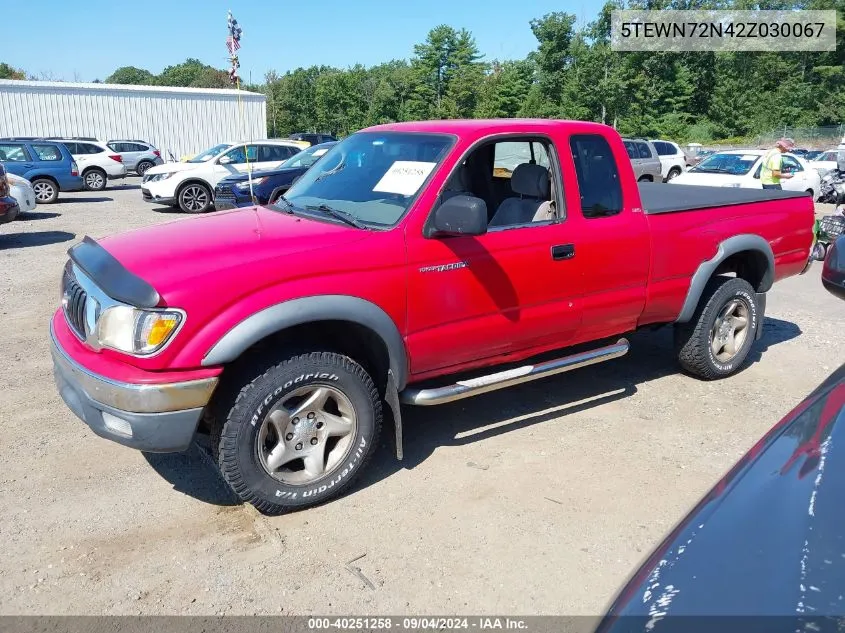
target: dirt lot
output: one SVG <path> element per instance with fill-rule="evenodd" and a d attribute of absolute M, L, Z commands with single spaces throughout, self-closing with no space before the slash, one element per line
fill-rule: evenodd
<path fill-rule="evenodd" d="M 144 455 L 96 437 L 66 409 L 53 388 L 47 322 L 58 303 L 58 281 L 67 248 L 87 233 L 94 237 L 176 218 L 141 202 L 136 179 L 126 185 L 97 194 L 74 194 L 0 229 L 0 291 L 3 326 L 0 336 L 5 387 L 0 394 L 0 464 L 0 541 L 6 544 L 0 566 L 0 612 L 7 614 L 185 614 L 320 613 L 354 614 L 459 613 L 496 614 L 596 614 L 651 547 L 749 446 L 845 358 L 845 307 L 821 288 L 818 265 L 807 276 L 784 281 L 770 295 L 764 339 L 757 344 L 749 368 L 729 380 L 707 384 L 679 374 L 672 359 L 669 330 L 633 336 L 630 356 L 611 363 L 443 407 L 406 411 L 406 462 L 397 465 L 386 442 L 371 468 L 349 495 L 320 508 L 270 519 L 236 503 L 198 449 L 179 455 Z M 348 570 L 345 563 L 365 554 L 350 567 L 360 569 L 361 578 Z"/>

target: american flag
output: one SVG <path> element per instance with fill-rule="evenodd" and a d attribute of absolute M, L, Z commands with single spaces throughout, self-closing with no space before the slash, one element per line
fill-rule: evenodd
<path fill-rule="evenodd" d="M 235 39 L 231 34 L 227 39 L 226 44 L 230 55 L 234 55 L 235 51 L 239 50 L 240 46 L 239 39 Z"/>

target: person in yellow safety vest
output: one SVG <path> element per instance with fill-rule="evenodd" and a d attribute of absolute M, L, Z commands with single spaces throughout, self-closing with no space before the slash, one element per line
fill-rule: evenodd
<path fill-rule="evenodd" d="M 792 150 L 795 146 L 794 140 L 787 138 L 782 138 L 775 143 L 775 148 L 768 151 L 765 155 L 763 159 L 760 177 L 763 189 L 782 189 L 780 180 L 792 178 L 792 174 L 782 172 L 782 154 Z"/>

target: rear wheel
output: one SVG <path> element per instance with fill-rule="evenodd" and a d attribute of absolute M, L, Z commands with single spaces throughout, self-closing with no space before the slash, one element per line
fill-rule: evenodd
<path fill-rule="evenodd" d="M 759 311 L 755 292 L 751 285 L 743 279 L 727 277 L 716 277 L 707 284 L 692 319 L 687 323 L 675 326 L 675 341 L 679 362 L 686 371 L 700 378 L 710 380 L 729 376 L 741 368 L 753 344 L 758 326 Z"/>
<path fill-rule="evenodd" d="M 147 170 L 154 166 L 152 162 L 148 161 L 140 161 L 136 167 L 136 172 L 138 175 L 143 177 Z"/>
<path fill-rule="evenodd" d="M 58 198 L 58 194 L 59 192 L 57 184 L 52 180 L 45 178 L 36 178 L 32 180 L 32 185 L 36 201 L 39 204 L 48 204 L 55 203 Z"/>
<path fill-rule="evenodd" d="M 667 182 L 675 178 L 681 174 L 681 169 L 678 167 L 672 167 L 667 175 Z"/>
<path fill-rule="evenodd" d="M 93 168 L 86 171 L 83 175 L 83 181 L 86 189 L 90 191 L 101 191 L 106 188 L 107 180 L 106 174 L 102 169 Z"/>
<path fill-rule="evenodd" d="M 203 213 L 212 207 L 212 194 L 208 187 L 199 183 L 189 183 L 180 190 L 178 197 L 178 203 L 181 210 L 187 213 Z"/>
<path fill-rule="evenodd" d="M 263 374 L 243 385 L 226 417 L 216 447 L 218 464 L 224 478 L 239 497 L 267 515 L 316 505 L 337 496 L 347 489 L 372 455 L 376 447 L 382 420 L 381 402 L 372 379 L 360 365 L 346 356 L 324 351 L 296 356 L 271 367 Z"/>
<path fill-rule="evenodd" d="M 641 176 L 638 180 L 638 182 L 652 182 L 652 178 L 649 176 Z"/>

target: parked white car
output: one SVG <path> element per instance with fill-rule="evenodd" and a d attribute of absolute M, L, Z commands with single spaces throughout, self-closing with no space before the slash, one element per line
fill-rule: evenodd
<path fill-rule="evenodd" d="M 10 186 L 10 196 L 16 199 L 20 208 L 20 213 L 25 213 L 34 210 L 37 204 L 34 190 L 29 180 L 7 172 L 6 179 Z"/>
<path fill-rule="evenodd" d="M 223 143 L 210 148 L 185 162 L 163 164 L 146 170 L 142 183 L 141 191 L 144 201 L 161 205 L 176 206 L 186 213 L 202 213 L 212 208 L 214 188 L 221 179 L 234 174 L 273 169 L 292 156 L 300 152 L 303 148 L 294 140 L 263 140 L 259 141 Z"/>
<path fill-rule="evenodd" d="M 762 189 L 760 177 L 763 158 L 768 150 L 729 150 L 715 153 L 706 158 L 702 162 L 669 182 L 674 184 L 752 188 Z M 816 199 L 820 192 L 820 175 L 816 170 L 811 168 L 807 162 L 791 154 L 787 153 L 782 155 L 784 171 L 793 174 L 792 178 L 781 180 L 782 189 L 790 191 L 807 191 Z"/>
<path fill-rule="evenodd" d="M 811 168 L 817 170 L 822 177 L 827 172 L 838 168 L 838 157 L 841 152 L 845 152 L 845 150 L 834 149 L 830 149 L 821 154 L 807 163 Z"/>
<path fill-rule="evenodd" d="M 655 148 L 661 163 L 661 171 L 664 182 L 671 180 L 683 173 L 687 166 L 688 161 L 686 155 L 679 145 L 671 141 L 659 140 L 652 140 L 651 142 Z"/>
<path fill-rule="evenodd" d="M 106 188 L 108 179 L 125 178 L 127 171 L 120 155 L 101 142 L 74 139 L 58 138 L 53 138 L 49 140 L 61 141 L 67 148 L 78 165 L 86 191 L 101 191 Z"/>

